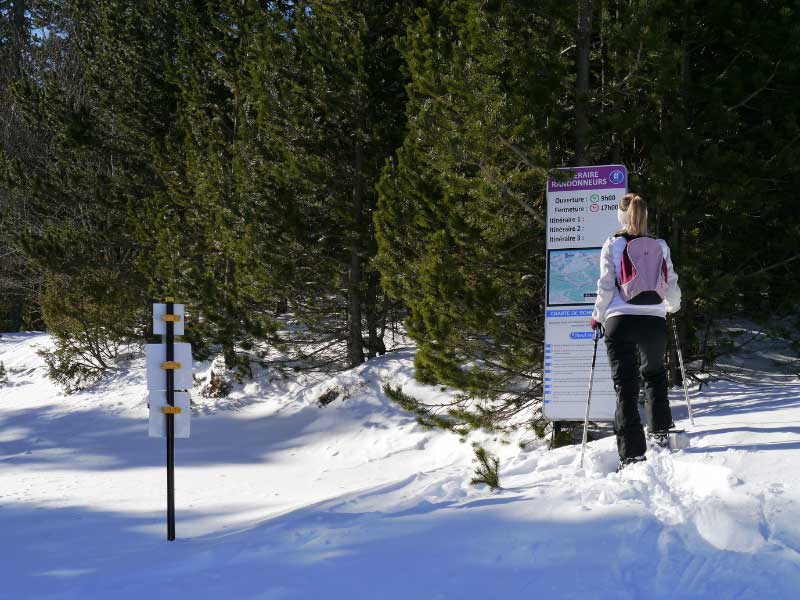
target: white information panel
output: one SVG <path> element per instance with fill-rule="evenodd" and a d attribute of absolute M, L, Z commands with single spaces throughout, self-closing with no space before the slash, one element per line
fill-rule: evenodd
<path fill-rule="evenodd" d="M 149 405 L 150 409 L 149 424 L 149 437 L 166 437 L 166 420 L 165 415 L 161 412 L 161 408 L 169 405 L 167 399 L 166 391 L 149 391 Z M 181 413 L 174 415 L 174 438 L 189 438 L 191 417 L 190 408 L 190 396 L 189 392 L 174 392 L 174 406 L 180 407 Z"/>
<path fill-rule="evenodd" d="M 166 361 L 166 344 L 145 344 L 147 375 L 147 384 L 148 390 L 166 390 L 166 372 L 160 365 Z M 174 389 L 179 390 L 191 389 L 193 384 L 192 375 L 192 366 L 191 345 L 187 343 L 174 343 L 174 361 L 180 363 L 180 368 L 174 370 Z"/>
<path fill-rule="evenodd" d="M 627 188 L 627 169 L 621 165 L 603 165 L 564 169 L 572 175 L 565 181 L 549 179 L 547 191 L 547 269 L 545 331 L 544 416 L 553 421 L 584 421 L 594 340 L 590 323 L 599 277 L 600 253 L 603 243 L 618 230 L 617 207 Z M 599 340 L 598 344 L 589 420 L 598 421 L 613 421 L 616 402 L 604 340 Z"/>
<path fill-rule="evenodd" d="M 166 335 L 166 322 L 162 319 L 166 312 L 167 307 L 166 303 L 153 303 L 153 333 L 156 335 Z M 179 320 L 174 323 L 174 335 L 179 336 L 184 335 L 184 304 L 174 304 L 172 314 L 178 315 Z"/>

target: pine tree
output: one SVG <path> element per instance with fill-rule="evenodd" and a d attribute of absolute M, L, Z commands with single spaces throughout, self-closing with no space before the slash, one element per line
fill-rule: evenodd
<path fill-rule="evenodd" d="M 499 474 L 499 459 L 489 453 L 486 449 L 481 446 L 476 445 L 474 449 L 476 460 L 478 464 L 474 472 L 474 476 L 470 483 L 474 485 L 487 484 L 491 491 L 500 489 Z"/>
<path fill-rule="evenodd" d="M 14 87 L 21 79 L 25 70 L 31 65 L 33 48 L 31 30 L 39 22 L 39 17 L 31 12 L 27 2 L 23 0 L 0 0 L 0 170 L 9 157 L 14 156 L 26 161 L 37 151 L 36 137 L 31 127 L 24 122 L 19 104 L 14 96 Z M 23 326 L 23 321 L 29 320 L 36 311 L 32 307 L 38 281 L 16 243 L 15 234 L 26 218 L 26 205 L 24 198 L 14 192 L 0 177 L 0 257 L 0 331 L 19 331 Z M 40 43 L 38 50 L 40 54 L 48 50 L 48 43 Z"/>
<path fill-rule="evenodd" d="M 549 167 L 620 162 L 630 167 L 631 187 L 649 199 L 654 233 L 668 240 L 685 295 L 681 321 L 689 358 L 714 359 L 714 330 L 725 316 L 759 317 L 796 313 L 799 226 L 794 204 L 800 171 L 792 156 L 800 135 L 798 0 L 748 8 L 738 2 L 588 0 L 577 3 L 457 0 L 386 2 L 131 0 L 0 0 L 0 266 L 0 327 L 17 329 L 40 312 L 64 345 L 80 352 L 62 355 L 64 369 L 98 358 L 98 373 L 110 367 L 121 344 L 138 336 L 151 298 L 170 293 L 190 305 L 196 350 L 222 349 L 229 367 L 247 368 L 252 349 L 294 343 L 294 356 L 321 366 L 350 367 L 385 350 L 383 334 L 395 311 L 408 308 L 407 329 L 420 346 L 415 363 L 420 380 L 454 385 L 464 394 L 448 413 L 419 413 L 458 432 L 474 426 L 504 427 L 524 415 L 539 417 L 544 269 L 543 190 Z M 278 317 L 288 320 L 292 334 L 279 330 Z"/>
<path fill-rule="evenodd" d="M 798 221 L 792 208 L 799 167 L 789 158 L 798 133 L 796 84 L 797 80 L 798 2 L 792 2 L 777 10 L 765 6 L 751 11 L 736 3 L 709 4 L 695 1 L 678 4 L 666 0 L 639 6 L 609 1 L 600 13 L 594 67 L 603 74 L 595 79 L 594 121 L 597 134 L 591 142 L 593 162 L 623 161 L 631 168 L 631 185 L 649 199 L 655 232 L 669 241 L 685 298 L 680 321 L 694 357 L 713 360 L 712 334 L 720 318 L 739 315 L 755 318 L 794 311 L 798 279 L 791 276 L 797 256 L 793 249 L 798 240 Z M 609 149 L 607 132 L 613 135 L 614 143 Z"/>
<path fill-rule="evenodd" d="M 388 291 L 408 304 L 410 314 L 405 325 L 419 347 L 414 361 L 418 380 L 451 385 L 463 391 L 461 402 L 448 410 L 450 420 L 468 427 L 505 427 L 522 416 L 540 418 L 544 266 L 543 187 L 549 164 L 548 146 L 556 146 L 563 114 L 558 109 L 559 77 L 563 70 L 557 49 L 563 42 L 563 31 L 543 7 L 541 13 L 506 4 L 465 1 L 452 2 L 429 1 L 401 42 L 410 83 L 408 132 L 396 162 L 386 167 L 379 189 L 378 231 L 380 268 Z"/>
<path fill-rule="evenodd" d="M 265 199 L 266 213 L 281 225 L 283 272 L 287 276 L 286 296 L 288 311 L 331 350 L 326 355 L 335 363 L 356 366 L 368 357 L 385 351 L 383 340 L 388 308 L 370 259 L 376 252 L 372 216 L 376 201 L 375 185 L 386 157 L 397 147 L 404 123 L 404 97 L 399 55 L 392 38 L 402 31 L 406 3 L 341 1 L 275 4 L 267 25 L 257 34 L 258 46 L 249 65 L 251 88 L 247 95 L 253 102 L 262 148 L 258 175 L 274 196 Z"/>
<path fill-rule="evenodd" d="M 249 370 L 248 358 L 237 350 L 251 347 L 257 339 L 268 337 L 275 329 L 271 309 L 277 300 L 269 279 L 273 274 L 264 239 L 275 230 L 263 221 L 247 172 L 247 133 L 251 117 L 242 88 L 245 75 L 243 60 L 250 50 L 252 35 L 260 27 L 261 12 L 254 2 L 182 3 L 171 8 L 181 33 L 167 77 L 176 90 L 176 127 L 154 162 L 165 189 L 150 196 L 130 216 L 147 251 L 141 255 L 140 269 L 148 269 L 151 294 L 157 295 L 168 289 L 192 308 L 195 326 L 190 339 L 199 352 L 221 349 L 228 369 Z"/>
<path fill-rule="evenodd" d="M 223 349 L 227 365 L 247 368 L 251 348 L 278 344 L 317 365 L 353 366 L 385 349 L 382 340 L 387 316 L 377 272 L 369 263 L 376 250 L 371 216 L 375 202 L 374 186 L 386 156 L 397 146 L 404 119 L 400 58 L 392 39 L 402 26 L 402 8 L 394 3 L 273 3 L 231 1 L 206 3 L 201 10 L 182 5 L 174 11 L 181 33 L 175 61 L 168 76 L 177 89 L 177 125 L 155 163 L 166 189 L 147 198 L 130 216 L 143 247 L 142 261 L 150 266 L 152 290 L 170 285 L 195 311 L 194 343 Z M 302 333 L 278 334 L 277 316 L 287 312 Z"/>
<path fill-rule="evenodd" d="M 175 30 L 159 2 L 140 3 L 112 0 L 88 3 L 79 1 L 43 3 L 38 7 L 51 17 L 48 38 L 61 47 L 57 62 L 44 55 L 19 82 L 17 96 L 27 121 L 37 124 L 42 150 L 31 161 L 15 152 L 4 161 L 7 186 L 19 197 L 24 197 L 32 218 L 26 221 L 18 242 L 30 265 L 44 278 L 39 297 L 46 324 L 58 339 L 52 365 L 69 379 L 72 368 L 85 360 L 95 361 L 92 376 L 76 378 L 87 383 L 109 367 L 121 344 L 139 336 L 147 308 L 146 279 L 135 265 L 141 249 L 128 224 L 128 211 L 161 186 L 150 163 L 151 152 L 174 119 L 174 102 L 170 102 L 170 88 L 162 76 Z M 81 313 L 80 306 L 94 307 L 89 313 Z"/>

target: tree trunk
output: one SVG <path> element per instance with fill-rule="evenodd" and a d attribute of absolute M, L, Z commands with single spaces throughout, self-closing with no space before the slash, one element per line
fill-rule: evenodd
<path fill-rule="evenodd" d="M 383 340 L 383 333 L 385 326 L 379 334 L 379 330 L 380 318 L 378 306 L 378 297 L 380 293 L 379 274 L 377 271 L 370 271 L 367 275 L 368 286 L 367 293 L 367 313 L 366 317 L 368 332 L 368 357 L 372 358 L 378 355 L 382 355 L 386 353 L 385 344 Z"/>
<path fill-rule="evenodd" d="M 22 330 L 22 324 L 23 302 L 20 298 L 14 302 L 13 307 L 11 310 L 10 319 L 10 331 L 14 332 L 18 332 Z"/>
<path fill-rule="evenodd" d="M 302 18 L 306 11 L 306 0 L 295 0 L 294 5 L 293 3 L 294 11 L 292 17 L 293 18 L 295 27 L 297 27 L 298 23 Z"/>
<path fill-rule="evenodd" d="M 690 55 L 688 45 L 688 12 L 689 8 L 685 5 L 682 26 L 681 57 L 680 73 L 679 104 L 678 110 L 680 127 L 685 131 L 689 123 L 688 108 L 688 93 L 690 61 Z M 676 181 L 673 200 L 673 211 L 670 224 L 670 251 L 676 266 L 676 272 L 680 267 L 680 259 L 683 254 L 682 250 L 681 237 L 682 228 L 675 213 L 675 209 L 686 201 L 686 182 L 682 175 Z M 683 351 L 688 330 L 691 326 L 692 317 L 689 313 L 687 299 L 684 293 L 682 300 L 682 319 L 678 322 L 679 338 L 677 342 Z M 671 380 L 680 386 L 683 380 L 678 358 L 676 345 L 672 358 L 672 367 Z M 680 166 L 679 173 L 685 173 L 684 162 L 684 144 L 679 143 L 677 150 L 677 158 Z"/>
<path fill-rule="evenodd" d="M 362 274 L 362 259 L 361 244 L 363 237 L 363 219 L 365 193 L 363 175 L 364 164 L 362 132 L 360 129 L 356 135 L 354 163 L 355 171 L 355 178 L 352 197 L 352 221 L 353 225 L 349 272 L 348 291 L 348 358 L 350 367 L 358 366 L 364 362 L 361 326 L 362 312 L 362 294 L 361 290 Z"/>
<path fill-rule="evenodd" d="M 587 151 L 589 128 L 588 106 L 589 102 L 589 79 L 593 5 L 593 0 L 578 0 L 578 17 L 576 37 L 577 58 L 576 65 L 575 133 L 576 138 L 575 155 L 575 166 L 584 165 L 587 159 Z"/>
<path fill-rule="evenodd" d="M 12 20 L 13 38 L 12 45 L 13 59 L 12 72 L 14 77 L 18 76 L 21 72 L 22 58 L 22 50 L 27 38 L 25 13 L 26 11 L 26 4 L 25 0 L 13 0 L 12 5 Z"/>
<path fill-rule="evenodd" d="M 381 293 L 380 282 L 380 273 L 372 267 L 366 274 L 367 279 L 366 302 L 366 317 L 368 336 L 367 346 L 368 352 L 368 358 L 373 358 L 377 355 L 383 355 L 386 351 L 383 339 L 383 331 L 378 332 L 380 321 L 379 297 Z M 369 197 L 370 201 L 369 213 L 366 217 L 365 230 L 368 237 L 368 256 L 370 260 L 377 255 L 377 243 L 372 219 L 376 205 L 376 193 L 371 193 Z"/>
<path fill-rule="evenodd" d="M 232 340 L 226 340 L 223 344 L 223 356 L 226 369 L 231 370 L 237 365 L 237 358 L 235 349 L 234 344 Z"/>

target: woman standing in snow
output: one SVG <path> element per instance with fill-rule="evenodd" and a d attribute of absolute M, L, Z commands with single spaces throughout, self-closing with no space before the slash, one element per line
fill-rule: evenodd
<path fill-rule="evenodd" d="M 673 424 L 668 399 L 667 371 L 664 362 L 667 339 L 666 313 L 676 313 L 680 307 L 681 294 L 666 241 L 647 236 L 647 205 L 637 194 L 629 193 L 622 198 L 617 213 L 621 229 L 603 244 L 597 295 L 591 321 L 592 330 L 604 325 L 607 351 L 617 398 L 615 428 L 621 468 L 630 463 L 645 459 L 646 441 L 638 410 L 639 380 L 637 362 L 644 381 L 650 439 L 663 448 L 668 444 L 668 430 Z"/>

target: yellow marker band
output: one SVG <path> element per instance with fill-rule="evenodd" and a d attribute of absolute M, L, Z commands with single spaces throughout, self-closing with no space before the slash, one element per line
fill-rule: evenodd
<path fill-rule="evenodd" d="M 161 368 L 165 370 L 176 370 L 181 368 L 181 364 L 178 362 L 173 361 L 169 361 L 167 362 L 161 363 Z"/>
<path fill-rule="evenodd" d="M 176 406 L 162 406 L 160 411 L 164 414 L 181 414 L 181 408 Z"/>
<path fill-rule="evenodd" d="M 180 315 L 170 314 L 166 314 L 162 315 L 162 321 L 165 322 L 179 322 L 180 320 Z"/>
<path fill-rule="evenodd" d="M 174 302 L 174 297 L 165 297 L 165 302 Z"/>

